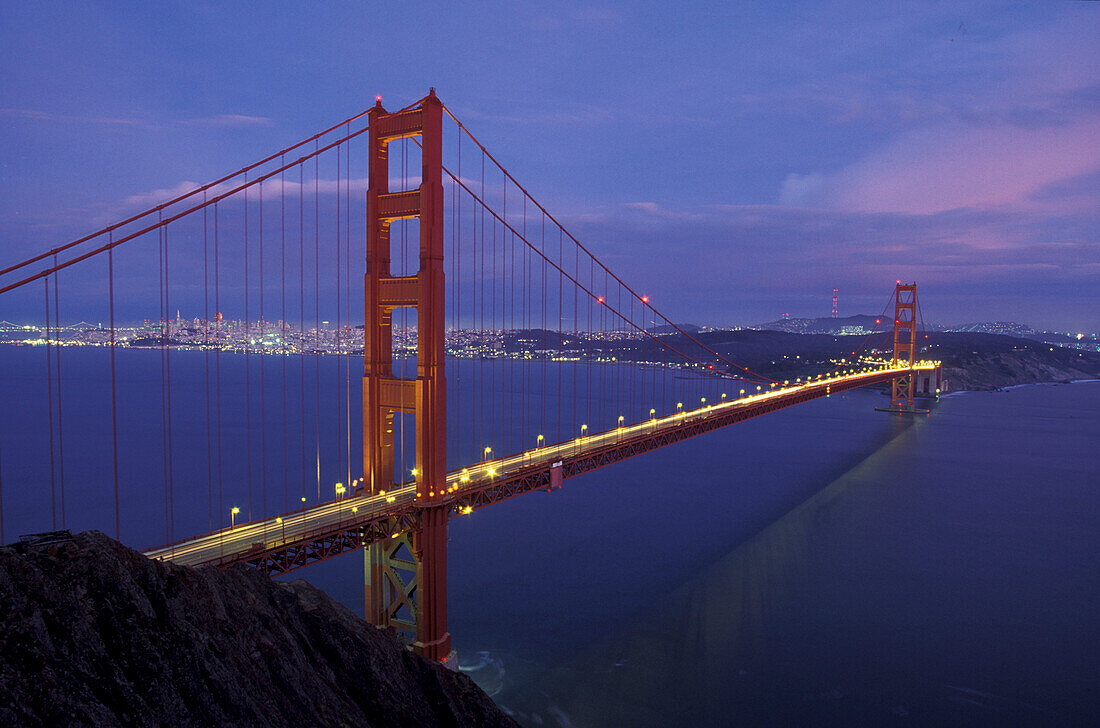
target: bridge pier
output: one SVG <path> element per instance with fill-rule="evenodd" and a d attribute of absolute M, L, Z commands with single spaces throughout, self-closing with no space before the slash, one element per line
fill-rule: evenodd
<path fill-rule="evenodd" d="M 444 331 L 443 208 L 442 167 L 442 106 L 432 90 L 417 108 L 387 113 L 379 100 L 369 113 L 369 187 L 367 195 L 368 233 L 365 284 L 363 415 L 363 468 L 365 489 L 378 494 L 405 480 L 404 471 L 395 477 L 395 468 L 405 468 L 394 460 L 395 415 L 414 415 L 416 504 L 420 512 L 419 525 L 412 535 L 397 534 L 383 543 L 368 548 L 365 557 L 365 597 L 367 618 L 379 626 L 393 626 L 407 632 L 416 651 L 430 658 L 445 662 L 451 654 L 450 636 L 446 628 L 446 557 L 448 506 L 444 504 L 446 493 L 446 397 Z M 417 324 L 417 371 L 415 380 L 394 376 L 392 357 L 392 310 L 401 307 L 415 308 Z M 422 180 L 418 189 L 389 192 L 389 142 L 412 137 L 421 137 Z M 398 219 L 419 219 L 419 269 L 415 274 L 395 275 L 391 272 L 390 224 Z"/>

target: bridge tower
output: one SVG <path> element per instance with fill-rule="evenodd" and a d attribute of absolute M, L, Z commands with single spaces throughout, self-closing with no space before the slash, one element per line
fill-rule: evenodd
<path fill-rule="evenodd" d="M 916 284 L 903 284 L 898 280 L 895 291 L 895 304 L 893 348 L 893 366 L 911 366 L 916 362 L 916 319 L 917 299 Z M 891 410 L 910 412 L 915 411 L 914 400 L 914 376 L 911 368 L 908 374 L 892 379 Z"/>
<path fill-rule="evenodd" d="M 442 107 L 433 90 L 416 109 L 387 113 L 379 99 L 369 113 L 369 188 L 367 196 L 368 237 L 366 246 L 363 408 L 363 485 L 371 494 L 392 489 L 395 483 L 394 434 L 402 415 L 413 415 L 415 424 L 415 473 L 419 526 L 415 531 L 367 547 L 365 555 L 365 595 L 367 619 L 377 625 L 396 627 L 412 635 L 414 649 L 427 657 L 445 662 L 452 653 L 446 613 L 446 557 L 448 506 L 443 504 L 446 485 L 446 393 L 444 347 L 443 191 L 442 182 Z M 395 375 L 392 358 L 392 312 L 401 307 L 415 308 L 417 331 L 417 367 L 415 380 Z M 420 136 L 422 167 L 420 188 L 390 192 L 388 148 L 391 141 Z M 419 219 L 419 270 L 413 275 L 394 276 L 391 271 L 390 223 L 404 219 Z"/>

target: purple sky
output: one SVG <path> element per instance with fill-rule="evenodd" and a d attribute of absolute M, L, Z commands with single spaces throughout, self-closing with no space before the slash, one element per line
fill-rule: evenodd
<path fill-rule="evenodd" d="M 165 191 L 212 179 L 365 108 L 379 92 L 394 109 L 436 87 L 441 97 L 540 200 L 613 267 L 676 319 L 724 325 L 829 313 L 832 288 L 839 287 L 841 314 L 878 312 L 896 278 L 917 280 L 926 318 L 944 323 L 1006 318 L 1066 330 L 1100 329 L 1100 2 L 916 2 L 607 3 L 543 10 L 543 4 L 513 1 L 481 4 L 361 3 L 165 3 L 3 4 L 0 24 L 0 265 L 21 259 L 116 219 Z"/>

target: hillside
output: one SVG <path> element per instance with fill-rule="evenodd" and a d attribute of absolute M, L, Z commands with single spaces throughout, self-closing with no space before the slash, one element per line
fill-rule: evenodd
<path fill-rule="evenodd" d="M 28 548 L 22 544 L 0 550 L 0 726 L 189 726 L 292 727 L 517 726 L 469 678 L 408 652 L 393 635 L 367 624 L 307 582 L 278 583 L 245 568 L 196 570 L 150 560 L 97 532 L 86 532 L 56 546 Z"/>
<path fill-rule="evenodd" d="M 1013 385 L 1100 377 L 1100 353 L 1006 335 L 962 332 L 932 332 L 918 342 L 918 358 L 940 360 L 952 391 L 996 388 Z M 835 361 L 849 357 L 852 351 L 889 356 L 892 349 L 891 332 L 884 331 L 871 335 L 802 334 L 769 330 L 715 330 L 693 336 L 729 360 L 763 375 L 779 380 L 816 375 L 836 369 Z M 589 345 L 590 355 L 629 361 L 643 361 L 653 357 L 669 356 L 649 340 L 598 342 Z M 679 351 L 694 353 L 700 350 L 690 339 L 678 334 L 662 336 L 661 340 Z"/>

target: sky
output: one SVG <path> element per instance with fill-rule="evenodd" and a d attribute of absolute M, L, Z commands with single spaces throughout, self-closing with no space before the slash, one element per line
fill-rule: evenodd
<path fill-rule="evenodd" d="M 836 287 L 842 315 L 879 312 L 897 278 L 918 282 L 926 320 L 946 324 L 1006 319 L 1066 331 L 1100 330 L 1100 2 L 744 2 L 474 3 L 116 2 L 2 4 L 0 22 L 0 267 L 117 220 L 160 191 L 214 179 L 365 109 L 379 93 L 391 109 L 415 101 L 431 86 L 518 179 L 584 243 L 674 319 L 714 325 L 749 324 L 791 316 L 828 316 Z"/>

